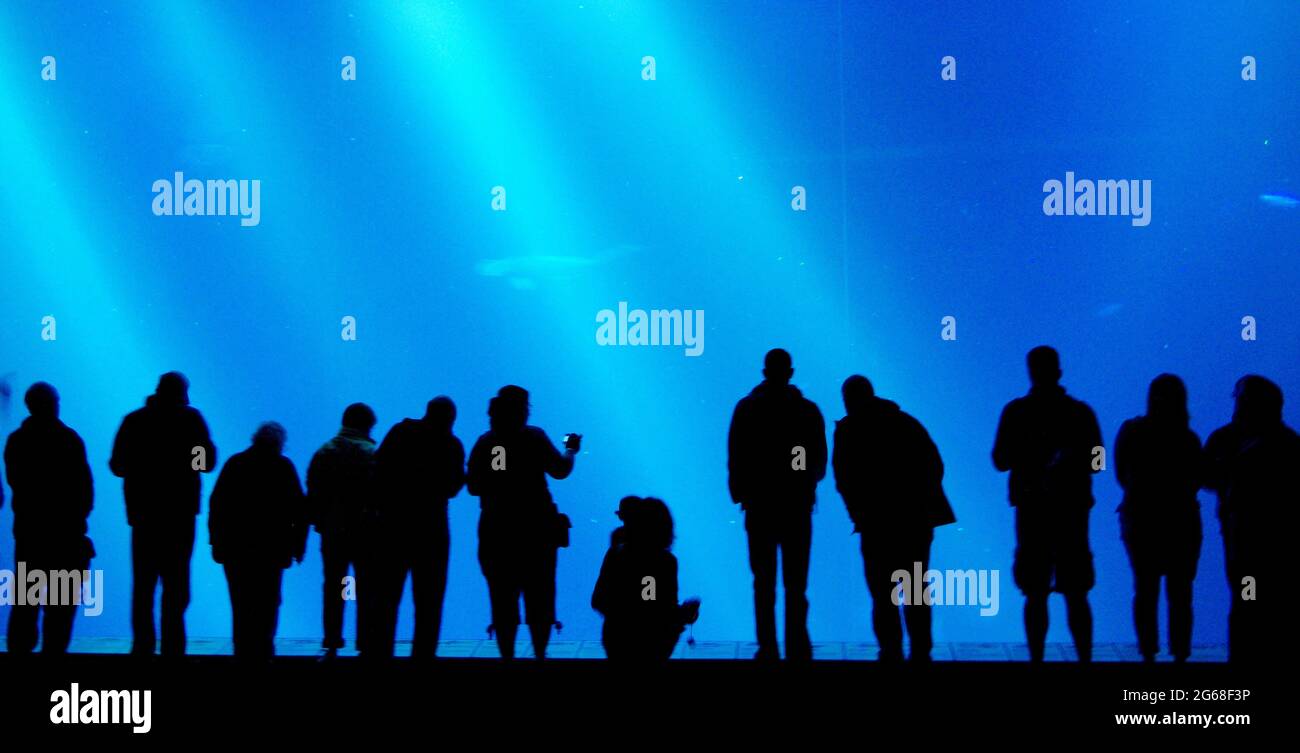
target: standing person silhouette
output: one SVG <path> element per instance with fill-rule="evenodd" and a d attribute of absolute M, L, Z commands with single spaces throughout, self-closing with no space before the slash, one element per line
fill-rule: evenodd
<path fill-rule="evenodd" d="M 1234 388 L 1235 407 L 1231 422 L 1213 432 L 1206 441 L 1207 473 L 1204 486 L 1216 490 L 1231 605 L 1229 615 L 1229 661 L 1236 663 L 1260 663 L 1289 638 L 1287 631 L 1292 623 L 1285 611 L 1294 590 L 1288 586 L 1290 536 L 1294 536 L 1297 499 L 1295 474 L 1300 465 L 1300 436 L 1283 422 L 1284 392 L 1273 382 L 1256 374 L 1240 378 Z"/>
<path fill-rule="evenodd" d="M 363 554 L 366 528 L 372 524 L 366 519 L 373 511 L 376 503 L 373 477 L 375 443 L 370 434 L 376 422 L 374 411 L 364 403 L 353 403 L 344 410 L 341 429 L 312 456 L 307 473 L 308 518 L 319 534 L 324 573 L 323 594 L 323 648 L 326 658 L 333 657 L 344 646 L 343 627 L 346 589 L 344 581 L 351 567 L 354 573 L 357 587 L 354 591 L 358 600 L 357 645 L 361 649 L 365 640 L 361 634 L 367 620 L 359 614 L 367 609 L 373 600 L 362 588 Z"/>
<path fill-rule="evenodd" d="M 835 426 L 832 462 L 836 487 L 843 497 L 855 530 L 859 533 L 866 580 L 873 601 L 872 618 L 882 663 L 903 660 L 902 624 L 899 615 L 901 605 L 911 645 L 911 661 L 928 662 L 932 645 L 930 604 L 912 603 L 911 588 L 896 602 L 894 572 L 927 572 L 934 528 L 956 521 L 942 486 L 944 467 L 938 449 L 921 423 L 891 401 L 878 398 L 869 379 L 856 374 L 845 381 L 842 390 L 846 414 Z"/>
<path fill-rule="evenodd" d="M 685 626 L 694 623 L 698 617 L 700 603 L 697 598 L 678 603 L 678 563 L 670 548 L 675 535 L 671 513 L 663 500 L 630 496 L 621 500 L 617 514 L 624 524 L 611 535 L 611 544 L 604 558 L 592 596 L 592 607 L 603 616 L 602 642 L 608 660 L 646 663 L 664 662 L 670 658 Z"/>
<path fill-rule="evenodd" d="M 44 572 L 48 584 L 41 593 L 42 602 L 15 604 L 11 609 L 8 630 L 8 652 L 16 655 L 33 652 L 39 635 L 43 635 L 42 653 L 53 655 L 65 653 L 70 641 L 77 605 L 72 602 L 73 593 L 58 594 L 59 603 L 54 603 L 55 572 L 87 572 L 95 550 L 87 533 L 87 518 L 93 506 L 93 483 L 83 441 L 78 434 L 59 419 L 59 395 L 53 386 L 37 381 L 24 395 L 30 415 L 7 439 L 4 455 L 7 477 L 13 492 L 15 563 L 23 563 L 27 572 Z M 45 618 L 38 633 L 38 621 L 42 610 Z M 28 589 L 27 582 L 14 587 Z"/>
<path fill-rule="evenodd" d="M 1169 648 L 1176 662 L 1183 662 L 1190 656 L 1192 627 L 1192 585 L 1196 574 L 1202 539 L 1200 509 L 1197 497 L 1201 479 L 1202 454 L 1200 440 L 1189 426 L 1186 389 L 1180 377 L 1162 373 L 1150 383 L 1146 414 L 1123 422 L 1116 438 L 1114 456 L 1116 476 L 1125 493 L 1118 509 L 1122 539 L 1127 550 L 1134 578 L 1133 615 L 1139 650 L 1145 662 L 1154 662 L 1159 648 L 1157 614 L 1162 577 L 1167 592 Z"/>
<path fill-rule="evenodd" d="M 1059 382 L 1062 373 L 1058 353 L 1049 346 L 1038 346 L 1028 353 L 1027 362 L 1031 385 L 1028 395 L 1012 400 L 1002 411 L 993 451 L 993 463 L 999 471 L 1009 471 L 1009 499 L 1016 512 L 1016 549 L 1012 575 L 1025 597 L 1024 619 L 1031 661 L 1043 661 L 1048 623 L 1048 597 L 1053 590 L 1062 594 L 1066 601 L 1068 623 L 1080 663 L 1092 661 L 1092 616 L 1087 596 L 1096 581 L 1088 532 L 1090 510 L 1094 502 L 1091 489 L 1091 475 L 1101 470 L 1100 455 L 1102 443 L 1098 422 L 1090 406 L 1068 395 Z"/>
<path fill-rule="evenodd" d="M 282 454 L 287 433 L 279 423 L 267 422 L 257 428 L 249 448 L 232 456 L 223 467 L 210 498 L 209 531 L 213 559 L 224 567 L 231 600 L 234 652 L 240 659 L 269 660 L 275 654 L 274 643 L 281 597 L 283 571 L 295 562 L 302 563 L 308 530 L 305 500 L 296 467 Z"/>
<path fill-rule="evenodd" d="M 457 410 L 449 397 L 439 396 L 428 402 L 423 419 L 404 419 L 390 430 L 375 454 L 381 547 L 386 551 L 378 555 L 380 597 L 377 608 L 374 647 L 380 657 L 392 656 L 399 605 L 408 571 L 411 577 L 415 616 L 413 658 L 436 658 L 446 586 L 450 540 L 447 503 L 461 491 L 465 481 L 465 457 L 463 445 L 452 432 Z"/>
<path fill-rule="evenodd" d="M 779 660 L 775 613 L 778 550 L 780 554 L 785 591 L 785 633 L 787 661 L 810 661 L 813 654 L 807 627 L 808 602 L 806 596 L 816 484 L 824 477 L 828 458 L 823 414 L 790 381 L 794 371 L 789 352 L 775 348 L 764 356 L 764 380 L 736 405 L 728 436 L 729 489 L 733 501 L 744 509 L 751 570 L 754 577 L 754 599 L 758 650 L 754 658 L 762 662 Z"/>
<path fill-rule="evenodd" d="M 492 613 L 492 624 L 502 659 L 513 660 L 519 617 L 519 599 L 523 598 L 536 659 L 544 659 L 555 614 L 557 549 L 568 544 L 567 518 L 560 514 L 549 490 L 546 475 L 562 480 L 571 474 L 582 436 L 566 434 L 562 454 L 541 429 L 527 424 L 530 410 L 528 391 L 511 384 L 500 389 L 489 405 L 490 430 L 480 437 L 471 451 L 468 466 L 468 492 L 480 498 L 481 512 L 478 529 L 480 565 L 488 584 Z"/>
<path fill-rule="evenodd" d="M 190 568 L 201 489 L 200 473 L 210 473 L 216 466 L 218 456 L 201 413 L 189 405 L 188 380 L 178 372 L 169 372 L 161 376 L 155 393 L 146 400 L 145 406 L 125 416 L 115 439 L 109 466 L 114 475 L 123 478 L 128 526 L 132 527 L 131 550 L 133 573 L 132 604 L 133 656 L 152 656 L 155 650 L 154 598 L 159 581 L 162 585 L 162 654 L 166 657 L 184 656 L 186 645 L 184 615 L 190 600 Z"/>

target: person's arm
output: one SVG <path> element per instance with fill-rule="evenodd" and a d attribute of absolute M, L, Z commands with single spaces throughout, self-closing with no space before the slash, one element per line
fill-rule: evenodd
<path fill-rule="evenodd" d="M 1185 459 L 1187 477 L 1190 481 L 1189 486 L 1194 490 L 1199 490 L 1203 486 L 1205 478 L 1208 472 L 1202 461 L 1203 452 L 1199 437 L 1193 430 L 1187 429 L 1187 451 Z"/>
<path fill-rule="evenodd" d="M 237 472 L 237 468 L 231 468 L 232 463 L 228 462 L 219 475 L 209 499 L 208 524 L 211 552 L 215 562 L 222 564 L 224 559 L 225 529 L 225 523 L 226 509 L 231 485 L 235 482 L 231 479 Z"/>
<path fill-rule="evenodd" d="M 1099 473 L 1104 469 L 1104 463 L 1099 465 L 1094 462 L 1095 452 L 1098 448 L 1105 449 L 1098 420 L 1093 410 L 1085 404 L 1081 404 L 1083 411 L 1086 430 L 1087 444 L 1085 448 L 1086 455 L 1084 459 L 1087 463 L 1090 473 L 1094 474 Z"/>
<path fill-rule="evenodd" d="M 1116 436 L 1112 460 L 1114 467 L 1117 482 L 1123 490 L 1127 491 L 1132 481 L 1132 471 L 1129 461 L 1129 452 L 1131 448 L 1133 424 L 1130 420 L 1123 423 Z"/>
<path fill-rule="evenodd" d="M 443 488 L 440 493 L 442 497 L 449 500 L 455 497 L 465 485 L 466 480 L 464 447 L 459 439 L 452 435 L 448 452 L 444 460 L 445 466 L 443 474 Z"/>
<path fill-rule="evenodd" d="M 20 453 L 15 435 L 11 434 L 6 442 L 4 454 L 5 469 L 10 487 L 15 490 L 21 488 L 25 482 L 23 475 L 25 471 L 25 465 L 18 457 Z"/>
<path fill-rule="evenodd" d="M 819 409 L 810 400 L 809 405 L 811 409 L 810 426 L 812 433 L 812 447 L 809 448 L 810 469 L 813 473 L 815 481 L 820 482 L 826 475 L 828 455 L 825 430 L 825 421 Z"/>
<path fill-rule="evenodd" d="M 115 437 L 109 463 L 110 470 L 115 476 L 124 478 L 130 473 L 132 464 L 130 456 L 133 445 L 131 418 L 129 414 L 121 424 Z"/>
<path fill-rule="evenodd" d="M 466 482 L 466 491 L 473 496 L 482 496 L 484 491 L 484 484 L 486 468 L 485 452 L 486 454 L 485 437 L 480 437 L 471 450 L 467 465 Z"/>
<path fill-rule="evenodd" d="M 843 433 L 839 424 L 834 431 L 831 455 L 831 468 L 836 491 L 845 498 L 848 485 L 846 460 L 842 445 Z"/>
<path fill-rule="evenodd" d="M 611 604 L 609 579 L 610 581 L 611 560 L 614 555 L 615 550 L 612 545 L 607 551 L 603 559 L 591 599 L 591 607 L 603 616 L 608 617 Z"/>
<path fill-rule="evenodd" d="M 852 432 L 844 428 L 843 424 L 837 424 L 835 431 L 832 454 L 832 466 L 835 485 L 841 497 L 847 513 L 853 525 L 853 532 L 859 532 L 862 528 L 858 515 L 862 499 L 861 489 L 858 479 L 861 470 L 854 465 L 854 459 L 851 455 L 852 447 L 846 446 L 850 441 L 847 436 Z"/>
<path fill-rule="evenodd" d="M 562 454 L 542 430 L 538 429 L 536 433 L 540 441 L 544 455 L 544 465 L 547 474 L 558 480 L 566 479 L 574 469 L 576 450 L 566 446 Z"/>
<path fill-rule="evenodd" d="M 84 444 L 80 437 L 73 433 L 75 442 L 74 453 L 75 477 L 74 481 L 77 499 L 80 507 L 79 512 L 83 519 L 87 518 L 93 509 L 93 503 L 94 493 L 92 472 L 88 462 Z"/>
<path fill-rule="evenodd" d="M 921 423 L 913 418 L 913 428 L 920 464 L 920 469 L 925 480 L 936 485 L 941 484 L 944 478 L 945 468 L 940 451 L 932 437 Z"/>
<path fill-rule="evenodd" d="M 1202 464 L 1203 470 L 1200 481 L 1202 488 L 1221 493 L 1226 484 L 1227 427 L 1213 431 L 1208 438 L 1202 451 Z"/>
<path fill-rule="evenodd" d="M 306 479 L 306 497 L 304 501 L 304 513 L 306 525 L 317 527 L 318 533 L 323 521 L 323 498 L 325 493 L 324 468 L 326 462 L 324 448 L 313 454 L 312 458 L 309 462 Z"/>
<path fill-rule="evenodd" d="M 1000 417 L 992 453 L 993 463 L 997 470 L 1003 472 L 1011 470 L 1018 460 L 1018 451 L 1016 447 L 1015 426 L 1015 419 L 1012 407 L 1015 403 L 1011 403 L 1004 408 Z"/>
<path fill-rule="evenodd" d="M 206 455 L 206 467 L 201 469 L 201 472 L 210 473 L 214 471 L 217 465 L 218 461 L 217 451 L 211 439 L 209 429 L 201 414 L 195 409 L 194 414 L 196 418 L 198 445 L 204 448 Z"/>
<path fill-rule="evenodd" d="M 301 563 L 305 554 L 309 526 L 307 504 L 298 473 L 295 466 L 291 460 L 284 458 L 285 470 L 285 481 L 287 501 L 290 517 L 290 552 L 294 561 Z"/>
<path fill-rule="evenodd" d="M 679 602 L 678 565 L 677 558 L 669 552 L 667 556 L 667 565 L 665 575 L 666 583 L 658 584 L 656 597 L 662 599 L 665 605 L 670 605 L 672 609 L 664 611 L 672 616 L 674 621 L 679 628 L 684 622 L 681 618 L 681 606 Z"/>
<path fill-rule="evenodd" d="M 685 629 L 686 625 L 694 624 L 698 620 L 700 607 L 700 602 L 698 598 L 692 598 L 682 603 L 677 602 L 680 593 L 678 573 L 678 562 L 675 556 L 670 553 L 672 590 L 673 603 L 676 607 L 675 612 L 675 626 L 679 632 Z"/>
<path fill-rule="evenodd" d="M 734 410 L 728 433 L 728 487 L 733 503 L 744 505 L 748 500 L 748 462 L 747 443 L 749 430 L 745 403 L 742 398 Z"/>

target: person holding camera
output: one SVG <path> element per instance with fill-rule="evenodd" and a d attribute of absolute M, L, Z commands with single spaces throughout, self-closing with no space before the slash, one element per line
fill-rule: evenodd
<path fill-rule="evenodd" d="M 551 628 L 555 622 L 556 566 L 558 548 L 568 546 L 569 519 L 559 511 L 549 491 L 546 476 L 564 480 L 572 471 L 582 436 L 570 433 L 564 437 L 564 452 L 559 451 L 542 429 L 529 425 L 529 394 L 524 388 L 508 384 L 489 402 L 489 431 L 483 434 L 472 448 L 468 462 L 467 487 L 470 494 L 481 498 L 478 559 L 489 588 L 493 628 L 503 660 L 513 660 L 519 618 L 519 602 L 522 597 L 537 660 L 544 660 Z"/>

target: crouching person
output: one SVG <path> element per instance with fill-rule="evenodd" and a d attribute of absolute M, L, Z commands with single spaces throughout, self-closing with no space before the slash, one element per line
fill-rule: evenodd
<path fill-rule="evenodd" d="M 685 626 L 697 621 L 700 603 L 696 598 L 678 604 L 678 562 L 670 550 L 674 537 L 671 513 L 662 499 L 630 497 L 622 499 L 617 514 L 624 524 L 612 533 L 610 547 L 604 559 L 592 598 L 592 607 L 605 617 L 602 640 L 608 658 L 615 661 L 650 663 L 669 659 Z"/>

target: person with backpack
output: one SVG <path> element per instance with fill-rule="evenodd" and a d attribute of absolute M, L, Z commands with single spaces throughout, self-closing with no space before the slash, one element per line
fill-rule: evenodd
<path fill-rule="evenodd" d="M 877 397 L 869 379 L 856 374 L 845 381 L 842 388 L 846 416 L 835 424 L 832 464 L 835 481 L 860 540 L 866 580 L 873 601 L 872 620 L 882 663 L 903 660 L 901 608 L 910 640 L 911 661 L 928 662 L 932 645 L 930 604 L 913 602 L 910 589 L 902 589 L 896 602 L 894 572 L 927 572 L 935 528 L 957 521 L 942 487 L 944 466 L 937 448 L 922 424 L 891 401 Z"/>

